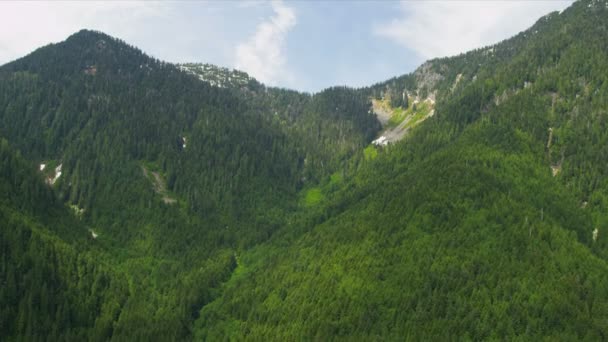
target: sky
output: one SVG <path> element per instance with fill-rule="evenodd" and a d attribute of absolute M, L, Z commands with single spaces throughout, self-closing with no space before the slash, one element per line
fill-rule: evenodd
<path fill-rule="evenodd" d="M 182 1 L 176 2 L 136 1 L 109 1 L 0 2 L 0 65 L 21 57 L 44 45 L 61 41 L 81 29 L 95 29 L 121 39 L 155 57 L 173 63 L 196 62 L 209 63 L 245 71 L 265 84 L 310 92 L 315 92 L 331 86 L 342 85 L 361 87 L 414 71 L 423 62 L 432 58 L 450 56 L 495 43 L 508 38 L 529 27 L 543 15 L 566 8 L 572 0 L 500 1 L 345 1 L 317 1 Z"/>

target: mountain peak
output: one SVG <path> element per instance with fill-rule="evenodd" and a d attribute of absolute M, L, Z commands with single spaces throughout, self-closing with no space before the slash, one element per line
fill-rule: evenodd
<path fill-rule="evenodd" d="M 88 29 L 81 29 L 81 30 L 69 36 L 66 40 L 77 39 L 116 39 L 112 37 L 101 31 Z"/>
<path fill-rule="evenodd" d="M 148 56 L 138 49 L 117 38 L 112 37 L 102 32 L 93 30 L 83 29 L 71 35 L 64 41 L 42 47 L 22 58 L 1 67 L 6 71 L 29 71 L 40 75 L 52 77 L 59 75 L 63 77 L 68 77 L 77 73 L 85 73 L 89 75 L 96 75 L 99 71 L 125 74 L 139 69 L 143 66 L 150 66 L 160 62 Z"/>

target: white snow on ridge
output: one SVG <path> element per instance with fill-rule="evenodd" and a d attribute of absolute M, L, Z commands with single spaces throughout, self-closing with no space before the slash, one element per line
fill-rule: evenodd
<path fill-rule="evenodd" d="M 230 70 L 227 68 L 214 66 L 207 64 L 178 64 L 177 67 L 182 71 L 196 77 L 200 80 L 209 83 L 210 85 L 222 88 L 233 86 L 245 86 L 251 79 L 246 73 L 236 70 Z"/>

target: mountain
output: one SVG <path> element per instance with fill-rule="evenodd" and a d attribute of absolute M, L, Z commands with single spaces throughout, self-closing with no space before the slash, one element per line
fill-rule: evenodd
<path fill-rule="evenodd" d="M 93 236 L 96 253 L 137 286 L 123 287 L 128 299 L 114 300 L 121 315 L 110 318 L 112 328 L 107 334 L 139 339 L 148 336 L 189 336 L 189 324 L 210 294 L 232 269 L 236 251 L 266 240 L 299 205 L 299 190 L 315 179 L 326 177 L 368 143 L 375 133 L 376 119 L 368 110 L 368 100 L 351 89 L 336 88 L 314 96 L 276 89 L 247 90 L 212 86 L 170 64 L 155 60 L 123 42 L 99 32 L 84 30 L 70 37 L 64 42 L 44 47 L 21 59 L 0 68 L 1 135 L 10 141 L 11 149 L 18 150 L 53 190 L 60 201 L 71 207 L 80 224 L 87 228 L 71 231 L 81 239 Z M 38 325 L 33 318 L 22 323 L 11 321 L 2 324 L 14 327 L 10 336 L 30 336 Z M 59 337 L 82 336 L 75 326 L 63 325 Z M 131 323 L 147 327 L 142 331 L 130 329 Z M 38 330 L 36 334 L 45 335 L 51 330 Z M 146 319 L 141 312 L 156 313 Z M 154 307 L 145 306 L 155 302 L 164 303 Z M 150 271 L 159 274 L 151 280 Z"/>
<path fill-rule="evenodd" d="M 179 69 L 195 76 L 201 80 L 215 86 L 223 88 L 231 88 L 244 87 L 248 86 L 251 81 L 253 85 L 259 84 L 246 73 L 238 70 L 232 70 L 215 66 L 210 64 L 190 63 L 187 63 L 178 65 Z"/>
<path fill-rule="evenodd" d="M 116 212 L 135 203 L 150 215 L 159 210 L 150 208 L 152 201 L 163 210 L 174 210 L 159 202 L 176 203 L 185 210 L 211 220 L 228 221 L 215 226 L 238 225 L 232 218 L 243 216 L 251 223 L 249 210 L 267 211 L 263 207 L 289 203 L 305 174 L 316 174 L 305 164 L 330 163 L 334 150 L 343 151 L 342 145 L 347 144 L 352 152 L 365 145 L 374 132 L 368 133 L 376 119 L 367 112 L 367 102 L 354 103 L 348 98 L 340 99 L 350 111 L 339 115 L 352 115 L 358 122 L 351 124 L 338 115 L 327 118 L 323 127 L 308 127 L 298 124 L 298 130 L 307 129 L 311 132 L 294 132 L 293 125 L 284 122 L 290 114 L 297 120 L 332 111 L 324 95 L 299 97 L 292 113 L 278 113 L 272 101 L 281 101 L 279 95 L 244 95 L 240 89 L 214 87 L 181 71 L 178 67 L 155 60 L 120 41 L 97 32 L 82 31 L 61 43 L 42 48 L 27 57 L 2 67 L 1 74 L 4 109 L 1 133 L 27 156 L 41 164 L 62 165 L 62 174 L 55 185 L 61 199 L 83 209 L 85 219 L 105 227 L 117 226 Z M 116 227 L 107 232 L 123 241 L 132 239 L 132 230 Z M 133 212 L 133 218 L 126 212 L 121 226 L 141 223 L 139 214 Z M 314 139 L 294 139 L 293 135 L 306 136 L 315 133 Z M 333 134 L 334 126 L 341 130 L 344 125 L 349 132 Z M 333 170 L 315 173 L 320 176 Z"/>
<path fill-rule="evenodd" d="M 273 236 L 270 242 L 241 257 L 239 276 L 232 278 L 219 298 L 202 309 L 195 336 L 211 340 L 220 338 L 283 339 L 293 338 L 366 340 L 527 339 L 602 340 L 606 335 L 606 246 L 601 236 L 605 224 L 604 137 L 603 123 L 606 117 L 607 11 L 606 2 L 578 2 L 565 11 L 541 18 L 532 28 L 504 42 L 455 57 L 432 60 L 413 73 L 364 89 L 378 101 L 390 102 L 390 95 L 408 93 L 410 102 L 430 99 L 436 113 L 409 131 L 403 140 L 369 154 L 371 162 L 345 178 L 339 189 L 323 188 L 326 204 L 314 217 L 296 221 Z"/>
<path fill-rule="evenodd" d="M 350 340 L 525 339 L 604 339 L 608 333 L 607 211 L 605 120 L 608 114 L 608 2 L 578 1 L 565 11 L 545 16 L 529 29 L 503 42 L 453 57 L 429 60 L 413 73 L 360 89 L 337 87 L 313 94 L 267 87 L 242 72 L 201 64 L 174 65 L 153 59 L 127 43 L 99 32 L 84 30 L 0 68 L 0 187 L 6 195 L 0 202 L 0 282 L 0 336 L 8 340 L 227 340 L 346 339 Z"/>

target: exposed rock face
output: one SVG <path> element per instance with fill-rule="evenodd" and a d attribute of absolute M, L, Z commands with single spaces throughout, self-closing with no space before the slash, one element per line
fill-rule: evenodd
<path fill-rule="evenodd" d="M 246 86 L 252 78 L 247 73 L 237 70 L 230 70 L 226 68 L 216 66 L 209 64 L 186 63 L 186 64 L 178 64 L 179 69 L 189 74 L 196 76 L 202 81 L 207 82 L 214 86 L 221 87 L 239 87 Z"/>
<path fill-rule="evenodd" d="M 153 188 L 155 192 L 162 196 L 162 199 L 165 204 L 174 204 L 178 201 L 174 198 L 170 197 L 167 188 L 166 182 L 163 178 L 158 172 L 150 171 L 144 166 L 142 166 L 143 175 L 152 182 Z"/>
<path fill-rule="evenodd" d="M 372 103 L 372 111 L 377 117 L 383 127 L 385 127 L 388 123 L 392 114 L 393 114 L 391 109 L 384 106 L 381 102 L 377 100 L 373 100 Z"/>
<path fill-rule="evenodd" d="M 438 83 L 444 79 L 444 76 L 435 71 L 432 62 L 426 62 L 419 67 L 414 73 L 418 89 L 426 88 L 429 92 L 429 98 L 430 95 L 436 87 Z"/>
<path fill-rule="evenodd" d="M 372 144 L 378 146 L 387 146 L 388 144 L 396 142 L 404 138 L 412 127 L 421 122 L 434 115 L 434 100 L 429 97 L 421 101 L 417 98 L 411 102 L 415 106 L 422 102 L 431 108 L 426 115 L 419 117 L 417 112 L 411 113 L 401 120 L 402 121 L 395 126 L 391 126 L 389 123 L 392 117 L 396 114 L 395 109 L 390 107 L 385 101 L 372 100 L 372 108 L 378 119 L 384 128 L 380 135 L 376 140 L 372 141 Z"/>

